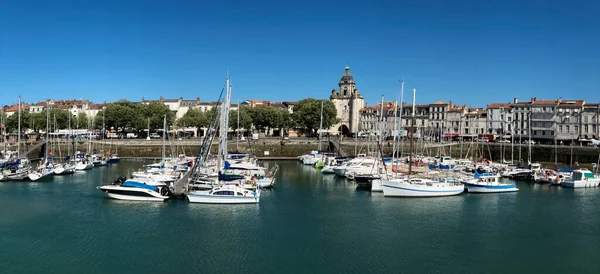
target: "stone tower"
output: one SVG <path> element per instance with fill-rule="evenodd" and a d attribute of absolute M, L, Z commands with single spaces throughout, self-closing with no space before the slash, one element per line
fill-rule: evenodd
<path fill-rule="evenodd" d="M 350 68 L 346 65 L 344 74 L 338 83 L 338 90 L 334 89 L 331 92 L 330 100 L 336 106 L 337 112 L 337 117 L 341 122 L 333 126 L 330 130 L 340 132 L 340 134 L 347 135 L 359 132 L 359 126 L 360 110 L 364 105 L 364 97 L 361 96 L 357 88 L 353 77 L 350 73 Z"/>

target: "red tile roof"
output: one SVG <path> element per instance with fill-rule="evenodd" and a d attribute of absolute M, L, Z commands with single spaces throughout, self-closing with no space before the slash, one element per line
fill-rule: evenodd
<path fill-rule="evenodd" d="M 508 103 L 492 103 L 487 105 L 487 109 L 498 109 L 503 107 L 508 109 L 513 107 L 513 105 Z"/>

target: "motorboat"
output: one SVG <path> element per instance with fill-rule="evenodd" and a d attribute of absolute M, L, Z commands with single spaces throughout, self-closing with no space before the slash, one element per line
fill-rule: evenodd
<path fill-rule="evenodd" d="M 387 180 L 383 180 L 382 185 L 384 196 L 389 197 L 439 197 L 457 195 L 464 192 L 464 187 L 461 183 L 455 182 L 416 178 L 395 178 Z"/>
<path fill-rule="evenodd" d="M 170 191 L 167 185 L 163 183 L 150 180 L 137 180 L 133 179 L 127 180 L 125 176 L 122 176 L 111 184 L 97 187 L 100 190 L 105 193 L 107 197 L 118 200 L 141 201 L 166 201 L 169 197 Z"/>
<path fill-rule="evenodd" d="M 480 174 L 476 172 L 475 177 L 466 181 L 465 186 L 470 193 L 488 193 L 511 192 L 518 191 L 518 188 L 516 187 L 516 183 L 501 183 L 500 180 L 501 176 L 497 174 L 492 174 L 488 173 Z"/>
<path fill-rule="evenodd" d="M 562 187 L 573 188 L 596 187 L 598 187 L 600 183 L 600 178 L 587 169 L 579 169 L 573 171 L 571 178 L 566 180 L 562 182 Z"/>
<path fill-rule="evenodd" d="M 188 201 L 191 203 L 201 203 L 224 204 L 238 204 L 255 203 L 259 203 L 260 197 L 260 187 L 255 191 L 248 190 L 238 186 L 232 185 L 222 185 L 224 186 L 214 187 L 213 189 L 205 191 L 192 191 L 187 194 Z"/>

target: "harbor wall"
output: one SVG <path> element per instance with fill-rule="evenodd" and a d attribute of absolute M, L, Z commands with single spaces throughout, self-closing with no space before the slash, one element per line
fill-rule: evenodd
<path fill-rule="evenodd" d="M 499 162 L 503 153 L 505 161 L 511 161 L 511 148 L 510 144 L 502 146 L 498 144 L 492 144 L 481 146 L 475 146 L 464 143 L 462 147 L 462 154 L 460 144 L 456 143 L 442 147 L 417 148 L 416 152 L 428 155 L 437 155 L 441 152 L 446 155 L 450 155 L 454 158 L 465 157 L 473 158 L 476 152 L 476 158 L 485 158 Z M 258 141 L 249 145 L 245 143 L 238 146 L 240 152 L 252 153 L 258 157 L 277 158 L 291 158 L 308 153 L 318 148 L 317 142 L 312 141 L 298 142 L 284 142 L 272 141 Z M 162 153 L 162 144 L 158 142 L 149 144 L 142 141 L 129 141 L 128 142 L 112 143 L 104 146 L 105 149 L 122 157 L 160 158 Z M 582 147 L 558 146 L 558 163 L 567 164 L 571 162 L 571 150 L 573 162 L 586 163 L 594 163 L 598 161 L 600 149 L 591 147 Z M 197 154 L 200 146 L 199 142 L 183 142 L 178 145 L 166 145 L 166 155 L 177 155 L 183 153 L 189 156 Z M 533 145 L 532 150 L 532 162 L 554 162 L 554 146 Z M 340 145 L 348 155 L 354 155 L 355 151 L 359 153 L 364 153 L 369 149 L 374 151 L 375 146 L 357 145 L 352 142 L 344 142 Z M 519 159 L 519 146 L 521 149 L 521 158 L 525 163 L 528 158 L 528 145 L 514 145 L 512 152 L 512 158 L 517 163 Z M 66 155 L 67 148 L 65 144 L 52 144 L 50 148 L 55 156 Z M 382 150 L 386 157 L 391 156 L 393 145 L 389 142 L 382 144 Z M 34 158 L 43 155 L 43 145 L 29 155 Z M 77 145 L 79 151 L 87 151 L 87 143 L 81 143 Z M 229 151 L 236 151 L 236 144 L 229 144 Z M 217 146 L 215 143 L 211 149 L 211 153 L 217 154 Z M 402 149 L 405 153 L 410 149 L 405 144 Z M 322 144 L 322 149 L 327 151 L 328 145 Z M 93 147 L 102 148 L 100 144 L 95 143 Z"/>

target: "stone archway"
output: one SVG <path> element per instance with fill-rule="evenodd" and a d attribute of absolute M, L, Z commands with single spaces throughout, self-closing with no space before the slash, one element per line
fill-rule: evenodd
<path fill-rule="evenodd" d="M 338 130 L 339 134 L 344 136 L 348 136 L 350 135 L 350 131 L 347 125 L 343 124 L 338 128 Z"/>

